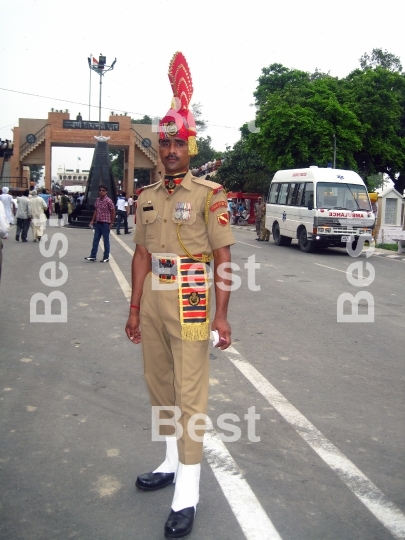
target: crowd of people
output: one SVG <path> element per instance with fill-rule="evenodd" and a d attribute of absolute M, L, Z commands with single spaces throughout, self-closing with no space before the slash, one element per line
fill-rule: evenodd
<path fill-rule="evenodd" d="M 197 168 L 197 167 L 192 168 L 191 171 L 194 176 L 199 177 L 204 176 L 208 174 L 212 174 L 214 172 L 219 169 L 219 168 L 223 163 L 225 159 L 226 158 L 217 158 L 204 164 Z"/>
<path fill-rule="evenodd" d="M 13 154 L 13 142 L 10 140 L 6 140 L 8 139 L 2 140 L 0 137 L 0 157 L 4 157 L 7 158 L 12 156 Z"/>

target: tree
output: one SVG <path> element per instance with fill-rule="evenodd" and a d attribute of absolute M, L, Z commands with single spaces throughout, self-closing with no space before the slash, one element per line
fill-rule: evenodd
<path fill-rule="evenodd" d="M 386 50 L 384 51 L 380 48 L 374 48 L 371 53 L 371 55 L 364 53 L 359 60 L 362 69 L 381 67 L 388 70 L 393 71 L 402 72 L 402 64 L 401 66 L 400 58 L 391 53 Z"/>
<path fill-rule="evenodd" d="M 207 122 L 201 118 L 202 116 L 202 107 L 201 103 L 194 103 L 191 107 L 193 115 L 195 119 L 197 131 L 197 133 L 201 133 L 207 129 Z"/>
<path fill-rule="evenodd" d="M 152 119 L 150 116 L 146 115 L 144 115 L 143 118 L 139 119 L 131 119 L 131 123 L 134 124 L 152 124 Z"/>
<path fill-rule="evenodd" d="M 405 187 L 405 75 L 378 66 L 374 68 L 367 68 L 363 70 L 355 70 L 346 79 L 351 108 L 363 126 L 362 147 L 354 155 L 359 172 L 366 181 L 368 176 L 379 173 L 386 173 L 394 183 L 395 188 L 402 194 Z"/>
<path fill-rule="evenodd" d="M 405 189 L 405 77 L 398 57 L 380 49 L 374 49 L 371 55 L 366 54 L 360 59 L 362 67 L 340 80 L 317 70 L 312 74 L 275 64 L 263 69 L 254 95 L 259 108 L 256 119 L 256 125 L 260 130 L 248 138 L 250 148 L 256 150 L 270 170 L 301 167 L 313 165 L 324 166 L 333 161 L 333 142 L 335 136 L 337 143 L 337 167 L 356 171 L 373 187 L 372 175 L 384 173 L 389 176 L 400 193 Z"/>
<path fill-rule="evenodd" d="M 256 123 L 260 131 L 252 135 L 251 142 L 252 147 L 256 147 L 264 161 L 273 170 L 315 165 L 324 166 L 333 161 L 333 142 L 335 134 L 339 142 L 338 166 L 344 168 L 356 168 L 356 163 L 353 157 L 353 152 L 361 148 L 361 138 L 362 126 L 345 102 L 344 89 L 337 79 L 316 71 L 314 75 L 297 70 L 288 70 L 277 63 L 262 71 L 264 75 L 259 78 L 259 85 L 254 95 L 260 108 L 257 114 Z"/>
<path fill-rule="evenodd" d="M 43 175 L 43 166 L 39 165 L 30 165 L 30 179 L 34 181 L 37 186 Z"/>
<path fill-rule="evenodd" d="M 191 168 L 197 168 L 206 163 L 222 155 L 211 147 L 211 136 L 206 137 L 197 137 L 198 154 L 191 158 L 190 162 Z"/>
<path fill-rule="evenodd" d="M 271 179 L 274 173 L 270 169 L 263 161 L 259 153 L 251 143 L 252 134 L 250 132 L 246 123 L 241 129 L 241 139 L 234 146 L 232 150 L 229 149 L 225 154 L 225 160 L 218 171 L 215 180 L 224 185 L 227 190 L 232 191 L 252 192 L 257 193 L 267 194 Z"/>
<path fill-rule="evenodd" d="M 114 178 L 123 180 L 124 175 L 124 150 L 122 149 L 118 150 L 114 150 L 110 149 L 109 152 L 110 153 L 111 167 Z"/>

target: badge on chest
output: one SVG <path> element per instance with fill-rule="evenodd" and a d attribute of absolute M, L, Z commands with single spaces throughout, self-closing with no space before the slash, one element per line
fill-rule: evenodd
<path fill-rule="evenodd" d="M 174 217 L 177 219 L 183 220 L 185 221 L 190 219 L 191 213 L 191 203 L 181 202 L 177 202 L 176 205 L 174 213 Z"/>

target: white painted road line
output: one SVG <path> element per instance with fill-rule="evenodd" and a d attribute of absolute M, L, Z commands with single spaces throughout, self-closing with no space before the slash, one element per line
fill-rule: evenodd
<path fill-rule="evenodd" d="M 314 264 L 325 268 L 334 270 L 340 272 L 348 274 L 352 274 L 352 272 L 349 272 L 338 269 L 324 265 L 323 265 L 319 263 L 314 263 Z"/>
<path fill-rule="evenodd" d="M 399 508 L 394 504 L 345 456 L 312 424 L 273 386 L 250 364 L 240 354 L 237 350 L 231 346 L 223 352 L 260 393 L 296 431 L 323 460 L 339 477 L 354 494 L 385 527 L 397 540 L 405 540 L 405 516 Z"/>
<path fill-rule="evenodd" d="M 121 239 L 118 239 L 117 235 L 112 234 L 109 236 L 111 236 L 128 252 L 132 257 L 134 253 L 134 249 L 130 250 L 132 249 Z M 135 244 L 134 245 L 135 247 Z"/>
<path fill-rule="evenodd" d="M 223 442 L 215 431 L 212 424 L 211 420 L 207 417 L 207 429 L 204 438 L 204 454 L 247 540 L 281 540 L 280 536 L 247 482 L 242 476 L 241 472 Z"/>
<path fill-rule="evenodd" d="M 239 243 L 250 246 L 251 247 L 257 248 L 258 249 L 262 249 L 261 247 L 257 245 L 253 245 L 245 242 L 239 241 L 236 242 Z"/>
<path fill-rule="evenodd" d="M 109 259 L 109 263 L 112 270 L 125 296 L 128 301 L 129 302 L 131 298 L 132 289 L 113 257 L 110 254 Z"/>

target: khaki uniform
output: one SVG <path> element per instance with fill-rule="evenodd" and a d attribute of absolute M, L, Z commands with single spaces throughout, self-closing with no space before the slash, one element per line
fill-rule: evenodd
<path fill-rule="evenodd" d="M 262 203 L 261 206 L 260 211 L 261 209 L 260 231 L 259 238 L 263 241 L 269 241 L 270 233 L 270 231 L 265 227 L 266 219 L 266 203 Z"/>
<path fill-rule="evenodd" d="M 208 397 L 209 373 L 209 336 L 198 337 L 198 332 L 190 338 L 184 338 L 184 327 L 180 307 L 181 294 L 177 288 L 173 290 L 153 290 L 152 281 L 160 279 L 150 272 L 145 278 L 140 307 L 140 318 L 145 378 L 152 406 L 179 406 L 182 417 L 177 421 L 183 428 L 183 435 L 178 441 L 179 458 L 181 463 L 188 465 L 200 463 L 202 458 L 202 443 L 191 440 L 187 431 L 188 421 L 195 414 L 206 414 Z M 165 189 L 164 180 L 145 188 L 139 196 L 136 214 L 136 229 L 133 242 L 144 247 L 152 254 L 173 254 L 183 257 L 189 255 L 210 256 L 213 250 L 233 244 L 234 240 L 229 223 L 226 195 L 219 184 L 193 177 L 190 170 L 170 196 Z M 173 426 L 161 426 L 159 435 L 174 435 Z M 205 297 L 208 325 L 209 323 L 209 290 Z M 183 309 L 194 309 L 183 295 Z M 161 413 L 160 418 L 172 418 L 172 413 Z M 197 435 L 201 436 L 203 432 L 197 430 Z M 183 245 L 179 242 L 178 231 Z M 196 421 L 198 426 L 204 421 Z M 204 222 L 207 213 L 208 223 Z"/>

